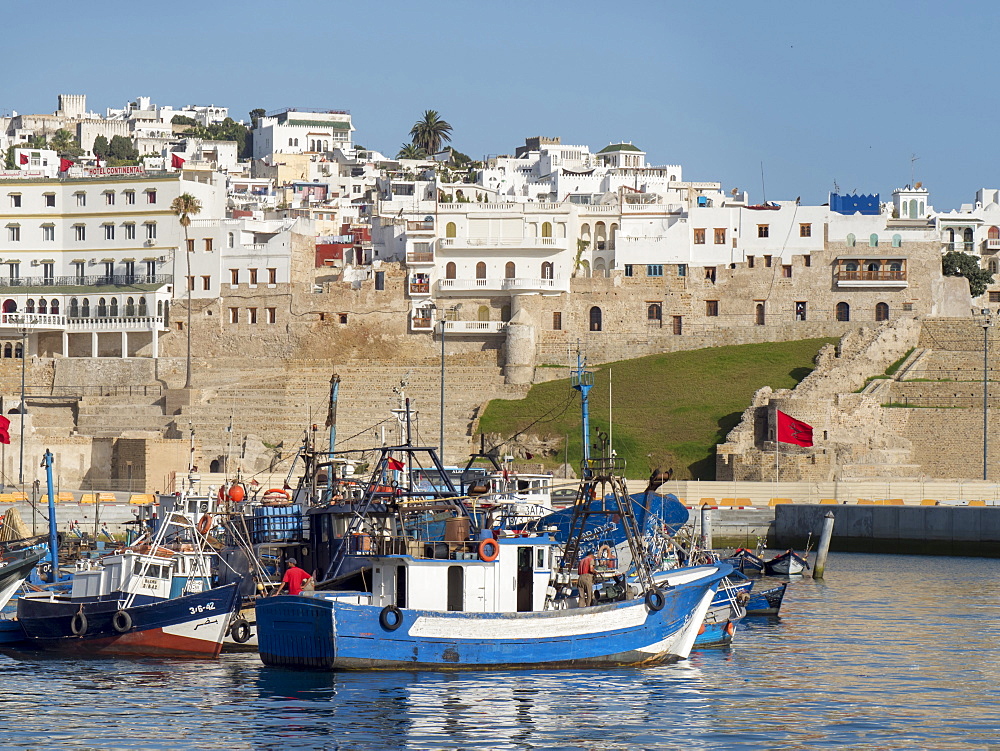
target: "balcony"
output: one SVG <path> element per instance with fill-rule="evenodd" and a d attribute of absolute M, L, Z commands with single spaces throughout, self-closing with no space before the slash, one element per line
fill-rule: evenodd
<path fill-rule="evenodd" d="M 134 274 L 132 275 L 102 275 L 35 277 L 0 278 L 0 290 L 8 290 L 16 288 L 77 287 L 121 287 L 160 286 L 172 283 L 173 277 L 167 274 L 158 274 L 152 275 Z"/>
<path fill-rule="evenodd" d="M 433 252 L 407 252 L 406 257 L 406 262 L 409 264 L 423 264 L 427 263 L 432 264 L 434 261 L 434 256 Z"/>
<path fill-rule="evenodd" d="M 416 331 L 428 331 L 432 330 L 434 324 L 433 319 L 429 317 L 411 316 L 410 320 L 411 326 L 411 330 Z"/>
<path fill-rule="evenodd" d="M 457 334 L 455 335 L 470 334 L 501 334 L 505 332 L 508 325 L 505 321 L 445 321 L 445 327 L 446 335 Z"/>
<path fill-rule="evenodd" d="M 907 286 L 906 270 L 893 270 L 881 269 L 872 271 L 866 270 L 838 270 L 835 274 L 835 279 L 838 287 L 887 287 L 902 288 Z"/>
<path fill-rule="evenodd" d="M 408 233 L 419 233 L 434 232 L 434 221 L 407 221 L 406 223 L 406 228 Z"/>
<path fill-rule="evenodd" d="M 49 314 L 16 312 L 0 314 L 0 328 L 25 329 L 32 331 L 46 330 L 50 331 L 89 332 L 150 331 L 154 329 L 164 329 L 164 320 L 162 316 L 123 316 L 79 317 L 60 314 Z"/>
<path fill-rule="evenodd" d="M 514 238 L 494 238 L 468 237 L 466 238 L 443 238 L 438 241 L 442 248 L 520 248 L 531 249 L 557 246 L 557 238 L 530 237 Z M 565 246 L 566 238 L 560 238 L 561 244 Z"/>
<path fill-rule="evenodd" d="M 412 295 L 430 295 L 430 282 L 409 282 L 409 293 Z"/>
<path fill-rule="evenodd" d="M 515 277 L 516 278 L 470 279 L 441 279 L 438 283 L 440 293 L 467 291 L 508 291 L 517 292 L 540 291 L 568 291 L 568 281 L 563 279 L 539 278 Z"/>
<path fill-rule="evenodd" d="M 983 251 L 987 253 L 996 253 L 1000 248 L 1000 238 L 992 239 L 994 238 L 990 238 L 983 241 Z"/>

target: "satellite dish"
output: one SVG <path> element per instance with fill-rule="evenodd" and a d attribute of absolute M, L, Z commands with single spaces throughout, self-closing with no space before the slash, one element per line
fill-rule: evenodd
<path fill-rule="evenodd" d="M 738 188 L 734 187 L 731 191 L 731 195 L 736 196 L 738 193 Z"/>
<path fill-rule="evenodd" d="M 922 188 L 922 182 L 918 181 L 915 185 L 915 189 L 919 189 Z"/>

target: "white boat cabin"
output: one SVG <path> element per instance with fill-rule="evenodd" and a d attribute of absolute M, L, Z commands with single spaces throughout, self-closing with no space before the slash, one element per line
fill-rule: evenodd
<path fill-rule="evenodd" d="M 371 604 L 383 607 L 389 605 L 411 609 L 484 613 L 495 612 L 526 612 L 543 611 L 556 553 L 555 542 L 546 534 L 535 536 L 496 539 L 498 557 L 492 561 L 484 561 L 474 554 L 467 554 L 470 559 L 420 559 L 404 555 L 377 557 L 372 562 Z"/>
<path fill-rule="evenodd" d="M 142 554 L 137 551 L 129 550 L 100 558 L 90 563 L 89 567 L 75 572 L 72 585 L 71 599 L 93 597 L 119 592 L 161 599 L 169 599 L 211 588 L 212 553 L 178 552 L 161 549 L 158 554 Z"/>

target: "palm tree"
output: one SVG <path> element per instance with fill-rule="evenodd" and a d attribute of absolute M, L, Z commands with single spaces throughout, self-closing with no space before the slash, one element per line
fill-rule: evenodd
<path fill-rule="evenodd" d="M 425 110 L 422 119 L 415 123 L 410 132 L 414 144 L 424 149 L 427 154 L 432 155 L 439 152 L 444 142 L 450 142 L 453 128 L 449 123 L 440 118 L 439 113 L 433 110 Z"/>
<path fill-rule="evenodd" d="M 192 385 L 191 330 L 192 317 L 191 298 L 192 283 L 191 279 L 190 244 L 188 240 L 188 228 L 191 222 L 191 217 L 200 213 L 202 206 L 199 200 L 187 192 L 176 197 L 172 202 L 170 208 L 173 213 L 178 216 L 180 224 L 184 231 L 186 267 L 187 305 L 187 344 L 185 389 L 190 389 Z"/>
<path fill-rule="evenodd" d="M 58 129 L 50 141 L 50 147 L 58 152 L 64 152 L 76 145 L 75 136 L 69 131 L 65 129 Z"/>
<path fill-rule="evenodd" d="M 428 156 L 423 148 L 412 143 L 406 143 L 408 144 L 403 144 L 396 156 L 397 159 L 424 159 Z"/>

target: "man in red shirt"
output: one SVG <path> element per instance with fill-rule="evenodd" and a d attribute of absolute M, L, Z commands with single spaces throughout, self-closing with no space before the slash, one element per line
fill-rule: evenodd
<path fill-rule="evenodd" d="M 297 567 L 295 558 L 288 558 L 287 563 L 288 567 L 284 575 L 281 586 L 273 593 L 276 595 L 281 593 L 287 584 L 289 595 L 299 595 L 302 590 L 302 586 L 306 581 L 310 579 L 310 575 L 303 569 Z"/>
<path fill-rule="evenodd" d="M 581 559 L 578 565 L 578 580 L 579 602 L 579 607 L 587 607 L 593 604 L 594 600 L 594 570 L 595 558 L 592 553 Z"/>

